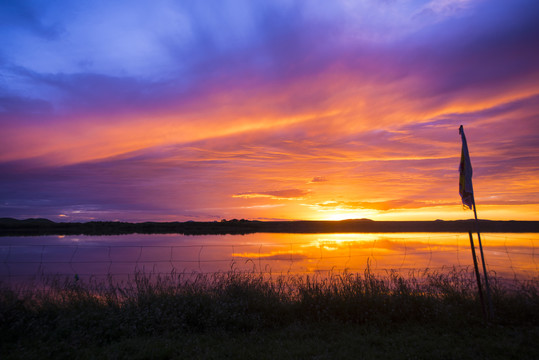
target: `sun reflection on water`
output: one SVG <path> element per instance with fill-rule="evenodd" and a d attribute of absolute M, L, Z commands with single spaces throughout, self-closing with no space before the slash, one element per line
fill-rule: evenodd
<path fill-rule="evenodd" d="M 472 268 L 473 264 L 468 233 L 400 233 L 286 234 L 258 233 L 245 235 L 225 235 L 187 236 L 174 234 L 162 235 L 83 236 L 8 237 L 0 238 L 0 279 L 15 280 L 22 277 L 31 277 L 40 274 L 50 274 L 90 276 L 127 276 L 139 271 L 169 274 L 198 272 L 207 273 L 235 270 L 246 271 L 297 274 L 332 272 L 364 272 L 368 265 L 371 272 L 383 274 L 394 271 L 404 274 L 421 271 L 441 272 L 456 268 Z M 539 242 L 539 234 L 481 234 L 488 269 L 499 277 L 525 279 L 537 279 L 539 271 L 539 255 L 536 246 Z M 477 236 L 473 238 L 479 255 Z"/>

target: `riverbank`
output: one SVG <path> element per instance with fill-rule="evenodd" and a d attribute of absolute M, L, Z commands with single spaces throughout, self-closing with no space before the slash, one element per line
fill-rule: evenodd
<path fill-rule="evenodd" d="M 47 219 L 30 219 L 20 220 L 9 218 L 0 218 L 0 236 L 53 235 L 91 235 L 142 234 L 162 234 L 171 233 L 193 235 L 230 234 L 269 233 L 354 233 L 409 232 L 463 232 L 476 231 L 477 223 L 473 220 L 437 221 L 374 221 L 366 219 L 335 221 L 273 221 L 223 220 L 219 222 L 148 222 L 136 223 L 107 221 L 77 222 L 54 222 Z M 516 233 L 539 232 L 539 221 L 500 221 L 480 220 L 479 225 L 481 232 Z"/>

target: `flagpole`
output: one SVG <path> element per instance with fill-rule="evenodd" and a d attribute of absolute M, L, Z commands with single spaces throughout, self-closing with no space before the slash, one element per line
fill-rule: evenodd
<path fill-rule="evenodd" d="M 460 176 L 459 177 L 459 192 L 461 196 L 463 204 L 467 207 L 473 210 L 475 219 L 482 264 L 485 280 L 485 284 L 490 318 L 492 319 L 494 315 L 488 278 L 481 238 L 479 228 L 479 222 L 477 214 L 472 180 L 473 170 L 471 164 L 468 148 L 463 126 L 459 126 L 459 133 L 461 136 L 462 141 L 461 160 L 459 167 Z"/>
<path fill-rule="evenodd" d="M 477 259 L 473 240 L 473 236 L 472 231 L 469 231 L 469 236 L 474 267 L 476 278 L 479 296 L 484 316 L 486 321 L 488 322 L 488 315 L 481 285 L 480 274 L 478 267 Z"/>
<path fill-rule="evenodd" d="M 483 250 L 480 233 L 478 216 L 477 215 L 475 200 L 473 193 L 472 194 L 472 201 L 474 214 L 475 218 L 477 235 L 478 235 L 478 240 L 481 257 L 482 264 L 484 275 L 485 280 L 486 294 L 488 303 L 489 315 L 490 319 L 493 319 L 494 315 L 492 302 L 488 277 Z"/>

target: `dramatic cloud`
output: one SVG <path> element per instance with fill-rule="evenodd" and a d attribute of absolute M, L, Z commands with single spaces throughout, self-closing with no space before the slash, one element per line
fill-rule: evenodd
<path fill-rule="evenodd" d="M 47 2 L 20 1 L 0 4 L 1 35 L 0 64 L 0 216 L 43 217 L 66 220 L 108 219 L 143 220 L 246 218 L 259 219 L 339 219 L 343 218 L 408 219 L 462 218 L 472 216 L 460 207 L 457 184 L 460 143 L 458 126 L 465 125 L 474 168 L 474 186 L 482 217 L 499 218 L 538 219 L 539 137 L 539 25 L 536 18 L 539 6 L 534 0 L 494 1 L 467 0 L 330 2 L 282 0 L 265 3 L 246 1 L 181 2 L 161 0 L 149 3 L 143 1 Z"/>

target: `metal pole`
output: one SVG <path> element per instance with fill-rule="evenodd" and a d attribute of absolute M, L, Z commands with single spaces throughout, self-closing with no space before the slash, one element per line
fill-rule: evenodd
<path fill-rule="evenodd" d="M 471 246 L 471 250 L 473 259 L 474 267 L 477 283 L 479 295 L 480 300 L 484 317 L 487 322 L 488 320 L 488 315 L 484 299 L 483 294 L 478 266 L 475 250 L 475 247 L 473 241 L 473 236 L 471 231 L 469 231 L 469 237 Z"/>
<path fill-rule="evenodd" d="M 494 316 L 492 301 L 489 284 L 488 277 L 483 250 L 480 234 L 479 227 L 479 222 L 476 210 L 475 199 L 472 194 L 473 209 L 476 223 L 476 229 L 478 237 L 478 240 L 481 257 L 483 270 L 484 274 L 486 291 L 487 298 L 489 311 L 489 316 L 492 320 Z"/>

